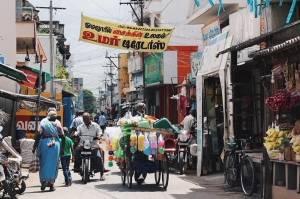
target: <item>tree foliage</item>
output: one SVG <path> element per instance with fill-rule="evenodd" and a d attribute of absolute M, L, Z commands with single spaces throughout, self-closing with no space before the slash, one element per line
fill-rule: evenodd
<path fill-rule="evenodd" d="M 96 106 L 96 99 L 91 91 L 87 89 L 83 89 L 83 102 L 84 110 L 89 113 L 91 114 L 96 112 L 97 107 Z"/>

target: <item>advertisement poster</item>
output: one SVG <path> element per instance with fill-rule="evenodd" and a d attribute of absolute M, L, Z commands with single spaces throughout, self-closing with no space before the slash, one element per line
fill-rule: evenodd
<path fill-rule="evenodd" d="M 161 53 L 157 53 L 147 57 L 144 59 L 145 69 L 145 82 L 146 86 L 156 85 L 164 83 L 163 82 L 163 54 Z"/>
<path fill-rule="evenodd" d="M 162 52 L 166 50 L 174 28 L 164 28 L 128 25 L 129 24 L 123 24 L 106 21 L 82 15 L 81 16 L 81 26 L 79 40 L 82 41 L 103 46 L 120 49 L 131 51 L 148 52 Z"/>
<path fill-rule="evenodd" d="M 190 54 L 191 70 L 191 77 L 190 75 L 191 80 L 197 76 L 198 72 L 199 70 L 200 72 L 200 68 L 202 56 L 203 52 L 195 52 Z"/>

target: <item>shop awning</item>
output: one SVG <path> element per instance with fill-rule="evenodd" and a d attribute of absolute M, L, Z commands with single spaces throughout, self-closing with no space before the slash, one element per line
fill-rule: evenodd
<path fill-rule="evenodd" d="M 75 97 L 77 96 L 73 93 L 63 90 L 62 91 L 62 96 L 65 97 Z"/>
<path fill-rule="evenodd" d="M 1 97 L 15 101 L 20 101 L 22 100 L 30 102 L 37 102 L 38 100 L 38 95 L 25 95 L 14 93 L 4 90 L 0 89 L 0 97 Z M 46 105 L 51 106 L 55 106 L 59 105 L 59 102 L 53 101 L 44 97 L 40 96 L 40 103 Z"/>
<path fill-rule="evenodd" d="M 27 75 L 23 72 L 19 70 L 6 65 L 2 63 L 0 63 L 0 72 L 4 74 L 0 74 L 0 76 L 4 76 L 17 82 L 24 84 L 24 81 L 28 82 Z"/>
<path fill-rule="evenodd" d="M 261 57 L 269 55 L 273 53 L 280 52 L 288 49 L 300 44 L 300 36 L 299 36 L 292 39 L 286 41 L 280 44 L 264 49 L 254 52 L 250 53 L 248 56 L 248 57 L 253 58 Z"/>
<path fill-rule="evenodd" d="M 250 47 L 256 44 L 258 44 L 263 41 L 270 36 L 274 34 L 282 31 L 291 27 L 293 27 L 297 25 L 300 25 L 300 20 L 297 21 L 292 23 L 277 29 L 262 35 L 249 40 L 231 47 L 221 51 L 216 54 L 216 57 L 220 56 L 219 55 L 233 51 L 238 51 L 244 49 L 248 47 Z"/>

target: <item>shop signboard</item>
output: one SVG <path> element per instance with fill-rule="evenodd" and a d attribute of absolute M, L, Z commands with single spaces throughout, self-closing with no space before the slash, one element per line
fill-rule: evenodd
<path fill-rule="evenodd" d="M 234 35 L 232 43 L 232 45 L 236 45 L 243 42 L 247 41 L 250 39 L 257 37 L 261 35 L 261 15 L 258 15 L 256 19 L 254 16 L 254 12 L 250 12 L 250 10 L 247 6 L 246 8 L 240 10 L 234 13 L 229 16 L 229 31 L 230 35 Z M 237 59 L 238 63 L 247 61 L 252 59 L 248 57 L 248 54 L 254 51 L 259 50 L 259 45 L 254 45 L 253 47 L 247 48 L 240 51 L 238 51 L 238 57 Z"/>
<path fill-rule="evenodd" d="M 205 25 L 201 28 L 201 30 L 203 41 L 204 46 L 208 46 L 211 39 L 215 37 L 221 33 L 220 29 L 220 25 L 218 17 L 217 19 L 216 19 Z"/>
<path fill-rule="evenodd" d="M 220 67 L 222 59 L 223 56 L 220 56 L 216 57 L 216 52 L 218 52 L 224 49 L 226 41 L 226 39 L 228 35 L 228 31 L 227 31 L 223 33 L 211 40 L 209 46 L 206 46 L 203 53 L 203 59 L 200 66 L 200 70 L 199 73 L 203 74 L 203 75 L 218 71 Z"/>
<path fill-rule="evenodd" d="M 27 75 L 27 80 L 28 78 L 29 82 L 24 82 L 24 85 L 30 87 L 30 88 L 34 88 L 35 86 L 36 81 L 38 76 L 38 74 L 30 70 L 25 69 L 23 68 L 18 69 L 22 71 Z"/>
<path fill-rule="evenodd" d="M 161 53 L 154 53 L 156 54 L 152 54 L 144 59 L 145 69 L 145 85 L 148 86 L 158 85 L 163 83 L 162 73 L 163 67 L 163 54 Z"/>

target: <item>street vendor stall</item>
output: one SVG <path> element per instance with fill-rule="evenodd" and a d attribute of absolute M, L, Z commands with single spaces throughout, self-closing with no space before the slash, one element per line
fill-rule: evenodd
<path fill-rule="evenodd" d="M 160 184 L 160 179 L 162 179 L 162 185 L 164 189 L 167 189 L 169 177 L 169 153 L 176 151 L 176 145 L 172 137 L 174 137 L 174 133 L 178 130 L 173 126 L 170 123 L 166 118 L 157 119 L 151 116 L 140 116 L 132 117 L 127 114 L 118 122 L 122 125 L 109 130 L 111 131 L 107 133 L 106 144 L 110 156 L 114 155 L 114 158 L 120 168 L 122 184 L 125 185 L 127 180 L 127 187 L 132 189 L 132 179 L 133 177 L 138 184 L 142 183 L 145 179 L 148 173 L 154 173 L 155 177 L 155 183 L 158 187 Z"/>

